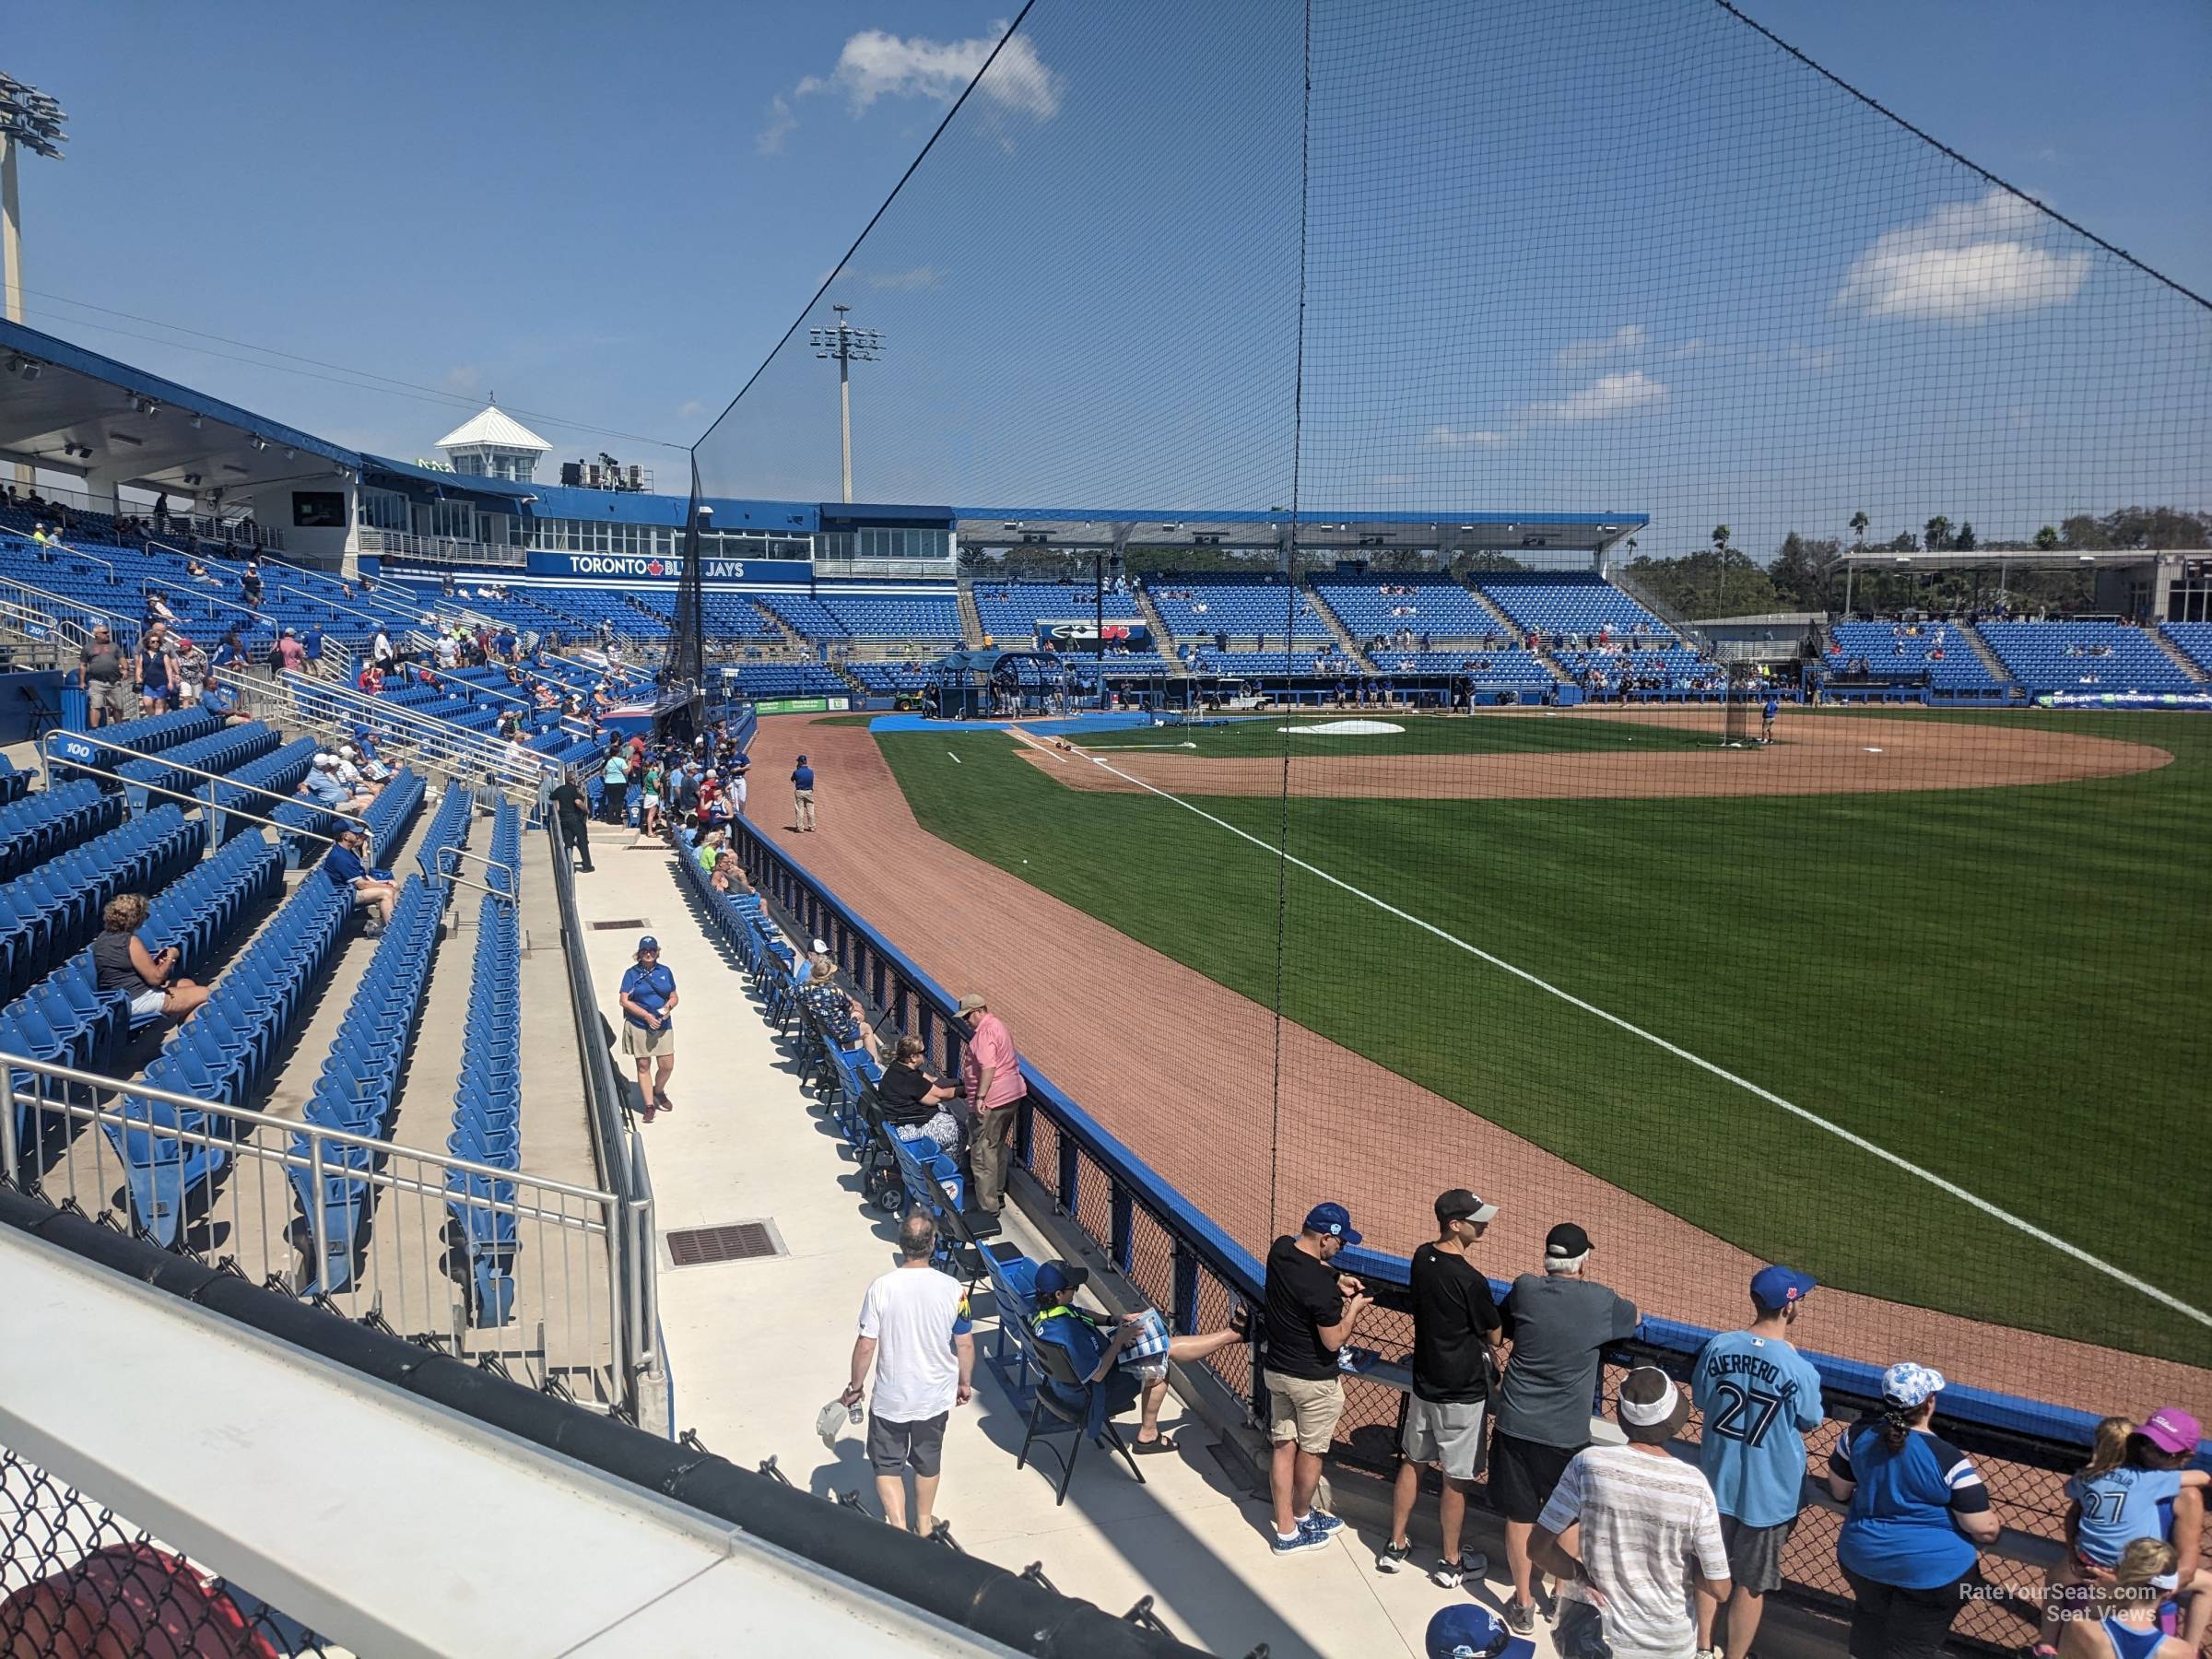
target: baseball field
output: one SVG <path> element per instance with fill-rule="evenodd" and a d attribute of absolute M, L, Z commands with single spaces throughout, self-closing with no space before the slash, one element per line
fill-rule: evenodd
<path fill-rule="evenodd" d="M 1722 750 L 1715 712 L 1388 716 L 1402 732 L 1317 735 L 1275 716 L 1191 729 L 1144 727 L 1054 739 L 970 729 L 873 734 L 920 829 L 1327 1041 L 1298 1087 L 1328 1099 L 1338 1052 L 1345 1090 L 1327 1109 L 1349 1157 L 1389 1169 L 1418 1127 L 1361 1108 L 1358 1080 L 1371 1063 L 1736 1247 L 1875 1299 L 2201 1366 L 2212 1353 L 2212 1257 L 2200 1211 L 2212 1164 L 2203 1133 L 2212 1060 L 2212 874 L 2201 853 L 2212 810 L 2212 724 L 2183 713 L 1790 712 L 1771 749 Z M 1203 1033 L 1177 1033 L 1208 1067 L 1270 1067 L 1272 1053 L 1206 1053 Z"/>

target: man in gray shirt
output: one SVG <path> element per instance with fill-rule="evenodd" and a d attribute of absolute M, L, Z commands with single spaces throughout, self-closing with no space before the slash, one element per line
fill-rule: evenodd
<path fill-rule="evenodd" d="M 1590 1427 L 1604 1346 L 1633 1335 L 1640 1319 L 1634 1304 L 1584 1276 L 1593 1243 L 1581 1225 L 1561 1222 L 1547 1234 L 1543 1273 L 1519 1276 L 1500 1307 L 1504 1332 L 1512 1346 L 1497 1404 L 1489 1477 L 1490 1499 L 1504 1519 L 1514 1595 L 1506 1607 L 1506 1622 L 1518 1634 L 1534 1631 L 1535 1589 L 1529 1546 L 1534 1528 L 1567 1465 L 1591 1441 Z"/>
<path fill-rule="evenodd" d="M 88 643 L 80 653 L 79 683 L 88 695 L 89 726 L 96 729 L 103 724 L 121 724 L 136 714 L 136 700 L 124 681 L 124 656 L 105 624 L 96 625 Z"/>

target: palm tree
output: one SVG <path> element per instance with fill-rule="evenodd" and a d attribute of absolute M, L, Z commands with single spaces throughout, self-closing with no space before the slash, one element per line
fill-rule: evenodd
<path fill-rule="evenodd" d="M 1866 512 L 1863 509 L 1856 511 L 1850 521 L 1850 525 L 1854 536 L 1854 550 L 1863 550 L 1865 533 L 1870 524 L 1870 519 Z"/>
<path fill-rule="evenodd" d="M 2062 542 L 2057 529 L 2046 524 L 2039 529 L 2033 539 L 2034 546 L 2038 550 L 2049 551 L 2057 549 Z"/>
<path fill-rule="evenodd" d="M 1715 526 L 1712 537 L 1716 556 L 1716 582 L 1715 616 L 1724 615 L 1725 610 L 1724 599 L 1728 545 L 1731 535 L 1730 525 L 1723 524 Z"/>
<path fill-rule="evenodd" d="M 1931 518 L 1924 526 L 1924 546 L 1928 551 L 1942 550 L 1946 545 L 1950 526 L 1947 517 L 1939 514 Z"/>

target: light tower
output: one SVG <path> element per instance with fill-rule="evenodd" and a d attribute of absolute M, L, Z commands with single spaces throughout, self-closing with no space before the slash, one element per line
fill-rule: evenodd
<path fill-rule="evenodd" d="M 849 503 L 853 499 L 853 479 L 850 385 L 850 366 L 853 361 L 879 361 L 884 342 L 879 332 L 853 328 L 845 321 L 850 306 L 841 303 L 832 306 L 839 318 L 834 327 L 810 329 L 810 340 L 818 359 L 836 360 L 839 365 L 841 416 L 842 500 Z"/>
<path fill-rule="evenodd" d="M 18 150 L 24 147 L 48 159 L 60 159 L 66 135 L 60 128 L 66 116 L 52 97 L 0 73 L 0 303 L 8 321 L 23 322 Z M 15 468 L 18 486 L 29 488 L 35 479 L 31 466 L 18 463 Z"/>

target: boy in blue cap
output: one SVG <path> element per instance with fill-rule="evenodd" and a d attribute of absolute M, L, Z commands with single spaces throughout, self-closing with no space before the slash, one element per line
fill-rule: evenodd
<path fill-rule="evenodd" d="M 1788 1340 L 1788 1333 L 1816 1282 L 1812 1277 L 1783 1265 L 1769 1265 L 1749 1282 L 1755 1318 L 1747 1329 L 1716 1335 L 1703 1347 L 1692 1371 L 1692 1401 L 1704 1418 L 1700 1463 L 1717 1501 L 1733 1587 L 1723 1621 L 1716 1618 L 1720 1604 L 1703 1597 L 1698 1602 L 1699 1651 L 1741 1659 L 1749 1653 L 1767 1594 L 1782 1586 L 1782 1557 L 1799 1513 L 1807 1468 L 1804 1432 L 1818 1427 L 1825 1418 L 1818 1374 Z M 1715 1641 L 1716 1622 L 1724 1629 L 1724 1650 Z"/>
<path fill-rule="evenodd" d="M 1141 1429 L 1131 1445 L 1140 1454 L 1173 1451 L 1173 1441 L 1160 1431 L 1159 1419 L 1167 1387 L 1169 1362 L 1198 1363 L 1244 1338 L 1246 1332 L 1240 1323 L 1212 1333 L 1172 1335 L 1164 1353 L 1135 1363 L 1124 1358 L 1145 1331 L 1145 1314 L 1132 1313 L 1114 1320 L 1077 1308 L 1073 1298 L 1089 1277 L 1084 1266 L 1054 1259 L 1039 1267 L 1033 1283 L 1038 1308 L 1030 1322 L 1033 1335 L 1064 1349 L 1082 1381 L 1104 1385 L 1092 1395 L 1090 1434 L 1100 1433 L 1105 1418 L 1124 1413 L 1142 1401 Z M 1064 1388 L 1047 1379 L 1041 1384 L 1071 1407 L 1082 1402 L 1068 1397 Z"/>
<path fill-rule="evenodd" d="M 1326 1202 L 1312 1209 L 1300 1234 L 1277 1238 L 1267 1257 L 1265 1281 L 1266 1359 L 1263 1378 L 1269 1395 L 1274 1549 L 1278 1555 L 1324 1546 L 1344 1523 L 1312 1507 L 1344 1401 L 1337 1357 L 1371 1300 L 1361 1281 L 1329 1265 L 1338 1252 L 1361 1241 L 1344 1206 Z"/>

